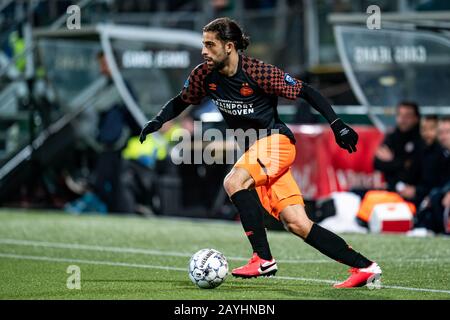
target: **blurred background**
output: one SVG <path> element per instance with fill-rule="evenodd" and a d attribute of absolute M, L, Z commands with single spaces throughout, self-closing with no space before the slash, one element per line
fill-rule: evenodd
<path fill-rule="evenodd" d="M 215 164 L 173 164 L 171 152 L 178 141 L 172 141 L 171 136 L 181 129 L 192 131 L 194 121 L 202 121 L 202 131 L 211 128 L 226 130 L 222 118 L 208 100 L 189 109 L 141 145 L 137 137 L 143 124 L 157 113 L 165 102 L 177 94 L 192 69 L 201 62 L 201 29 L 215 17 L 227 16 L 237 20 L 252 40 L 246 54 L 275 65 L 319 89 L 343 119 L 355 127 L 360 136 L 357 153 L 350 156 L 336 146 L 333 136 L 324 119 L 303 101 L 280 100 L 279 113 L 297 137 L 297 158 L 292 170 L 303 192 L 310 215 L 316 221 L 341 214 L 340 204 L 344 201 L 353 217 L 361 211 L 361 201 L 369 189 L 393 191 L 413 205 L 415 213 L 432 190 L 445 187 L 445 181 L 429 179 L 449 170 L 446 155 L 450 149 L 446 128 L 450 108 L 450 2 L 443 0 L 401 0 L 395 1 L 353 0 L 166 0 L 88 0 L 76 1 L 54 0 L 1 0 L 0 6 L 0 203 L 2 207 L 62 210 L 72 214 L 129 214 L 146 216 L 163 215 L 236 220 L 237 214 L 223 190 L 222 180 L 232 166 L 223 162 L 228 144 L 218 144 Z M 427 159 L 426 142 L 420 134 L 421 119 L 430 119 L 431 145 L 438 144 L 437 158 Z M 447 189 L 441 189 L 439 217 L 445 223 Z M 366 12 L 370 5 L 377 5 L 381 14 L 380 26 L 370 27 L 375 11 Z M 386 140 L 392 131 L 401 137 L 392 143 Z M 385 164 L 402 162 L 393 173 Z M 359 226 L 366 226 L 368 218 L 359 214 Z M 347 202 L 350 195 L 359 197 L 356 202 Z M 384 143 L 390 150 L 379 150 Z M 441 225 L 435 232 L 445 232 Z"/>

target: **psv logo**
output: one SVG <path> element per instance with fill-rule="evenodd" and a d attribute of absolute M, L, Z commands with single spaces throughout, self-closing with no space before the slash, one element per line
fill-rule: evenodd
<path fill-rule="evenodd" d="M 246 96 L 251 96 L 254 92 L 252 88 L 250 87 L 249 87 L 248 83 L 243 83 L 241 88 L 240 90 L 240 94 L 243 96 L 248 97 Z"/>

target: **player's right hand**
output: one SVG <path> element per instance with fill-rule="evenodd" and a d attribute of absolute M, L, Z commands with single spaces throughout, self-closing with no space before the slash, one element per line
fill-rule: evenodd
<path fill-rule="evenodd" d="M 146 139 L 146 137 L 147 135 L 157 131 L 162 127 L 162 123 L 159 121 L 155 119 L 148 121 L 144 126 L 140 134 L 140 138 L 139 139 L 141 143 L 142 144 Z"/>

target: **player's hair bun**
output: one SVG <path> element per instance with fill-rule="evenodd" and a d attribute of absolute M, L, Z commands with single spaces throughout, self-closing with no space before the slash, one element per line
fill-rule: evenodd
<path fill-rule="evenodd" d="M 244 34 L 243 33 L 241 39 L 240 43 L 237 44 L 237 49 L 241 50 L 245 50 L 248 46 L 250 44 L 250 40 L 248 36 Z"/>

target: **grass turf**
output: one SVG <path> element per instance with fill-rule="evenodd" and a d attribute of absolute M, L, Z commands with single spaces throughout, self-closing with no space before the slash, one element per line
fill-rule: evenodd
<path fill-rule="evenodd" d="M 383 269 L 382 288 L 370 290 L 366 287 L 354 289 L 340 290 L 332 288 L 332 282 L 346 279 L 348 267 L 332 261 L 287 232 L 269 231 L 268 235 L 273 254 L 279 262 L 279 271 L 274 278 L 238 279 L 229 276 L 221 286 L 213 290 L 202 290 L 191 284 L 187 274 L 187 266 L 190 255 L 202 248 L 214 248 L 222 252 L 228 258 L 230 269 L 243 264 L 250 257 L 250 248 L 239 223 L 192 220 L 169 218 L 148 218 L 113 216 L 72 216 L 57 212 L 36 212 L 2 209 L 0 215 L 0 299 L 218 299 L 422 299 L 450 299 L 450 239 L 445 237 L 423 238 L 413 238 L 399 235 L 342 235 L 352 247 L 380 264 Z M 78 265 L 81 270 L 81 290 L 69 290 L 66 285 L 69 275 L 66 271 L 69 265 Z"/>

